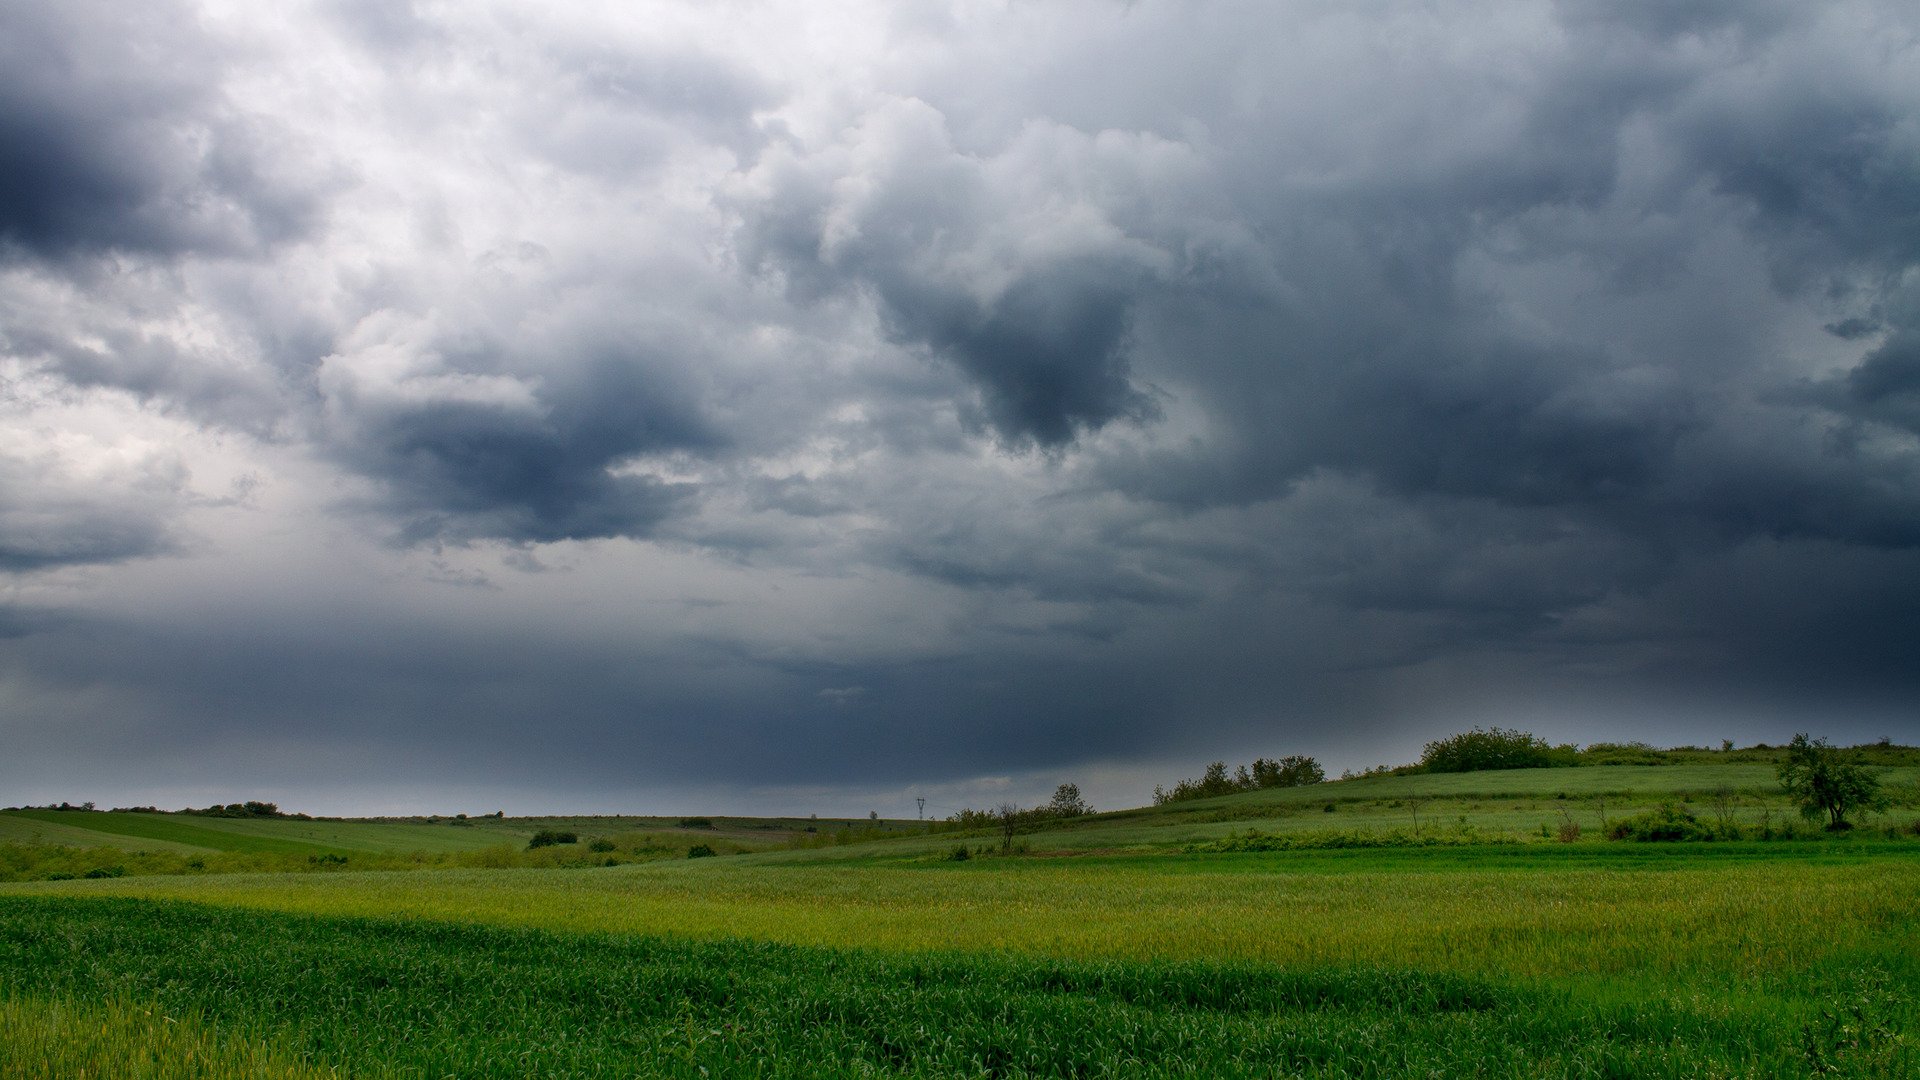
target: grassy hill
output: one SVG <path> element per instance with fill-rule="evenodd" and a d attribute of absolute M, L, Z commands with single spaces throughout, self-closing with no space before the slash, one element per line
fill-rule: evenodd
<path fill-rule="evenodd" d="M 1705 821 L 1808 832 L 1777 781 L 1773 750 L 1653 751 L 1672 763 L 1517 769 L 1456 773 L 1378 773 L 1299 787 L 1264 789 L 1029 824 L 1016 836 L 1015 850 L 1029 855 L 1172 852 L 1256 831 L 1304 846 L 1333 846 L 1391 836 L 1403 842 L 1533 843 L 1562 840 L 1571 824 L 1585 843 L 1599 840 L 1618 820 L 1667 804 Z M 580 842 L 549 853 L 539 865 L 564 864 L 597 839 L 620 861 L 682 856 L 696 844 L 723 854 L 760 853 L 779 862 L 855 858 L 912 859 L 949 856 L 961 844 L 982 855 L 997 852 L 1002 837 L 994 830 L 955 831 L 948 823 L 852 819 L 619 816 L 331 819 L 231 818 L 181 814 L 24 809 L 0 812 L 0 844 L 109 848 L 128 852 L 321 856 L 400 857 L 434 865 L 435 857 L 492 855 L 492 862 L 461 861 L 458 865 L 505 865 L 501 851 L 523 852 L 536 830 L 571 831 Z M 1877 773 L 1891 804 L 1885 813 L 1863 815 L 1860 823 L 1883 832 L 1911 827 L 1920 817 L 1920 752 L 1906 747 L 1873 747 Z M 268 868 L 266 861 L 233 869 Z"/>
<path fill-rule="evenodd" d="M 1668 804 L 1707 822 L 1724 822 L 1810 837 L 1819 830 L 1803 821 L 1779 784 L 1774 766 L 1739 750 L 1722 758 L 1721 752 L 1697 751 L 1687 763 L 1518 769 L 1460 773 L 1376 774 L 1298 787 L 1264 789 L 1052 821 L 1021 830 L 1013 847 L 1028 854 L 1171 852 L 1256 830 L 1266 835 L 1292 838 L 1307 846 L 1390 836 L 1406 842 L 1558 843 L 1565 823 L 1577 824 L 1582 843 L 1600 842 L 1612 823 Z M 978 854 L 997 848 L 1002 837 L 989 829 L 963 833 L 939 832 L 897 839 L 875 838 L 872 845 L 794 852 L 781 858 L 864 858 L 886 853 L 906 858 L 947 854 L 964 842 Z M 1886 812 L 1856 815 L 1865 832 L 1911 831 L 1920 820 L 1920 754 L 1909 753 L 1875 770 L 1891 802 Z"/>

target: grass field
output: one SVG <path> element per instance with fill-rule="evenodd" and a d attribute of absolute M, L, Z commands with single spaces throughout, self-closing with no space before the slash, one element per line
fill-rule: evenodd
<path fill-rule="evenodd" d="M 1920 1068 L 1920 842 L 1903 829 L 1913 802 L 1892 775 L 1897 804 L 1845 838 L 1675 844 L 1543 840 L 1537 826 L 1580 814 L 1625 814 L 1662 802 L 1745 818 L 1788 816 L 1764 763 L 1563 769 L 1456 776 L 1385 776 L 1095 816 L 1018 837 L 1025 854 L 998 855 L 998 838 L 843 828 L 808 834 L 799 822 L 496 818 L 457 828 L 440 822 L 262 822 L 231 834 L 325 844 L 457 831 L 513 844 L 538 825 L 670 839 L 676 856 L 615 866 L 495 865 L 367 872 L 179 874 L 0 884 L 0 1076 L 436 1076 L 1913 1076 Z M 1410 809 L 1451 846 L 1195 853 L 1193 842 L 1256 828 L 1299 838 L 1411 829 Z M 692 861 L 677 853 L 686 836 L 760 841 L 761 852 Z M 44 827 L 122 815 L 43 813 Z M 292 858 L 287 853 L 227 851 L 230 860 Z M 135 1071 L 191 1059 L 195 1069 Z M 444 857 L 486 859 L 498 846 Z"/>

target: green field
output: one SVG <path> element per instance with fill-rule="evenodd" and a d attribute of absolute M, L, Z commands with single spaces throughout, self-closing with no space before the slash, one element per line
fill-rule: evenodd
<path fill-rule="evenodd" d="M 1599 840 L 1598 815 L 1625 816 L 1663 802 L 1741 821 L 1790 822 L 1767 765 L 1733 763 L 1536 770 L 1444 776 L 1383 776 L 1093 816 L 1022 834 L 1006 855 L 997 836 L 796 822 L 564 819 L 586 835 L 671 837 L 672 855 L 617 865 L 493 865 L 366 871 L 161 874 L 0 885 L 0 1076 L 127 1075 L 128 1060 L 201 1061 L 205 1068 L 144 1075 L 441 1077 L 446 1076 L 1910 1076 L 1920 1067 L 1920 838 L 1913 835 L 1912 767 L 1882 775 L 1896 800 L 1849 835 L 1670 844 Z M 563 819 L 477 822 L 255 822 L 223 834 L 327 845 L 457 832 L 509 844 Z M 1323 845 L 1302 850 L 1206 853 L 1193 846 L 1258 830 Z M 691 835 L 766 850 L 690 861 L 677 849 Z M 1542 838 L 1539 825 L 1595 817 L 1577 842 Z M 123 815 L 33 812 L 47 827 Z M 1388 836 L 1391 846 L 1345 850 L 1331 840 Z"/>

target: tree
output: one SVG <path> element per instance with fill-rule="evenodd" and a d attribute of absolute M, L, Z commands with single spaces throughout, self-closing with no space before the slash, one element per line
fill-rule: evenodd
<path fill-rule="evenodd" d="M 1200 782 L 1202 797 L 1210 797 L 1234 793 L 1237 789 L 1229 777 L 1225 763 L 1221 761 L 1215 761 L 1208 765 Z"/>
<path fill-rule="evenodd" d="M 1322 782 L 1325 778 L 1324 768 L 1314 758 L 1303 755 L 1288 755 L 1275 761 L 1262 758 L 1253 761 L 1252 772 L 1253 786 L 1261 788 L 1303 786 Z"/>
<path fill-rule="evenodd" d="M 1845 816 L 1853 810 L 1882 809 L 1887 805 L 1878 780 L 1869 770 L 1850 760 L 1823 738 L 1811 739 L 1801 732 L 1787 746 L 1787 756 L 1778 766 L 1778 778 L 1805 818 L 1816 819 L 1825 814 L 1828 819 L 1827 830 L 1838 831 L 1851 828 Z"/>
<path fill-rule="evenodd" d="M 1072 783 L 1062 783 L 1057 788 L 1045 810 L 1049 815 L 1062 818 L 1075 817 L 1090 813 L 1094 810 L 1082 797 L 1077 785 Z"/>
<path fill-rule="evenodd" d="M 1025 811 L 1011 802 L 1003 802 L 997 808 L 994 814 L 1002 834 L 1002 854 L 1010 852 L 1013 839 L 1025 816 Z"/>

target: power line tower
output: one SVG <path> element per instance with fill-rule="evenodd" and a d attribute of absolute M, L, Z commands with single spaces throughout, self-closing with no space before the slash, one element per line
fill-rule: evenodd
<path fill-rule="evenodd" d="M 920 820 L 924 820 L 924 809 L 926 801 L 925 797 L 916 797 L 916 801 L 918 808 L 918 816 Z"/>

